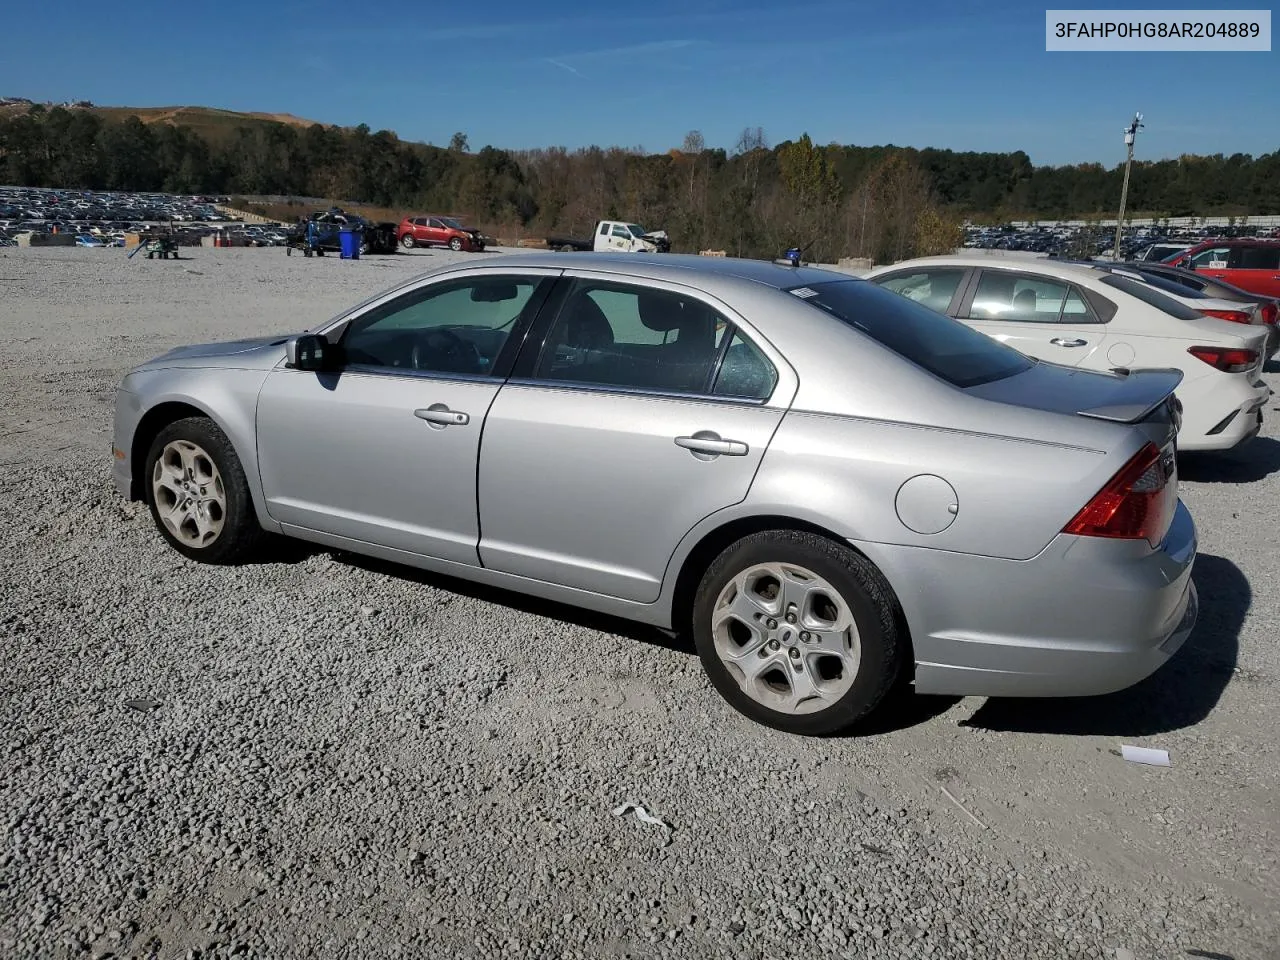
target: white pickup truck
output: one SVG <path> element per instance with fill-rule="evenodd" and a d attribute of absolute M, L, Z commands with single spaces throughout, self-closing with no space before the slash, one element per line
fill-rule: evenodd
<path fill-rule="evenodd" d="M 638 224 L 621 221 L 603 220 L 597 223 L 593 236 L 589 239 L 561 236 L 548 236 L 547 241 L 549 248 L 562 252 L 585 251 L 608 252 L 670 252 L 670 241 L 665 231 L 647 231 Z"/>

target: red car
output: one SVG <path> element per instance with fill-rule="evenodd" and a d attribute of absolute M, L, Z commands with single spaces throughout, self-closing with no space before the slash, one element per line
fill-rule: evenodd
<path fill-rule="evenodd" d="M 1205 241 L 1164 262 L 1193 270 L 1234 285 L 1252 293 L 1270 297 L 1280 297 L 1280 240 L 1238 239 Z"/>
<path fill-rule="evenodd" d="M 454 251 L 483 251 L 485 246 L 483 238 L 479 231 L 462 225 L 456 218 L 434 215 L 404 218 L 398 229 L 399 242 L 406 250 L 419 246 L 445 246 Z"/>

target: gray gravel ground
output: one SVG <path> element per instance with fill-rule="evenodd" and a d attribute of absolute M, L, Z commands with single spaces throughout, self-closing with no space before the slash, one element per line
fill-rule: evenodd
<path fill-rule="evenodd" d="M 118 250 L 0 250 L 0 557 L 4 602 L 0 609 L 0 957 L 24 957 L 953 957 L 1280 958 L 1277 776 L 1280 436 L 1273 419 L 1245 453 L 1185 463 L 1183 493 L 1200 526 L 1202 623 L 1169 667 L 1130 691 L 1096 700 L 1023 702 L 916 698 L 861 737 L 827 741 L 796 739 L 747 723 L 718 700 L 688 649 L 626 624 L 305 546 L 260 565 L 228 570 L 192 564 L 164 546 L 143 508 L 119 501 L 107 480 L 113 385 L 129 366 L 177 344 L 309 327 L 390 282 L 461 255 L 422 252 L 350 262 L 285 257 L 281 250 L 199 250 L 180 261 L 126 261 Z M 1171 769 L 1127 765 L 1115 754 L 1122 742 L 1169 749 Z M 672 833 L 610 812 L 637 800 L 674 825 Z"/>

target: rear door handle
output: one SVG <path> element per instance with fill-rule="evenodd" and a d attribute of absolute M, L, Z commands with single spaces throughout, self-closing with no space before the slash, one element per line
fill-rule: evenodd
<path fill-rule="evenodd" d="M 1050 343 L 1064 347 L 1078 347 L 1086 345 L 1087 341 L 1083 339 L 1069 339 L 1058 337 L 1050 339 Z"/>
<path fill-rule="evenodd" d="M 451 410 L 444 404 L 434 404 L 429 407 L 414 410 L 414 416 L 436 426 L 463 425 L 469 424 L 469 414 L 464 412 Z"/>
<path fill-rule="evenodd" d="M 734 456 L 745 456 L 750 451 L 747 444 L 739 441 L 723 439 L 709 431 L 701 431 L 693 436 L 677 436 L 674 441 L 676 445 L 689 450 L 697 455 L 717 456 L 721 455 Z"/>

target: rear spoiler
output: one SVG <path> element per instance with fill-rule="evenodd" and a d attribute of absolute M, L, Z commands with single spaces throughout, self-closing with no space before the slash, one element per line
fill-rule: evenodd
<path fill-rule="evenodd" d="M 1183 379 L 1182 371 L 1175 369 L 1144 369 L 1131 371 L 1114 371 L 1112 375 L 1121 380 L 1102 405 L 1078 410 L 1078 415 L 1097 419 L 1130 424 L 1140 422 L 1168 399 Z"/>

